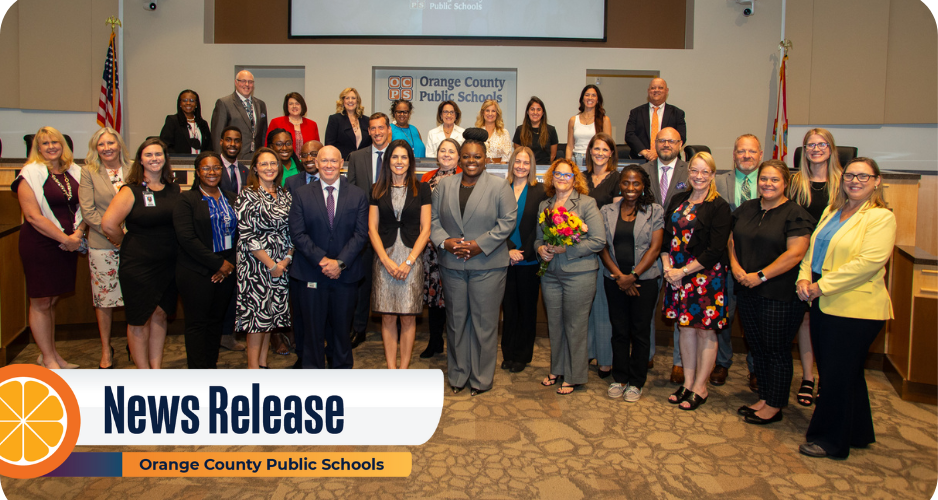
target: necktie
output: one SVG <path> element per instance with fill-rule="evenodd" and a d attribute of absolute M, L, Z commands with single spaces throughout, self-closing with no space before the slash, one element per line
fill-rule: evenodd
<path fill-rule="evenodd" d="M 660 200 L 663 205 L 665 202 L 669 186 L 667 173 L 670 166 L 662 166 L 662 174 L 659 182 L 660 196 Z"/>
<path fill-rule="evenodd" d="M 335 200 L 333 195 L 334 187 L 332 186 L 327 186 L 326 188 L 328 193 L 327 200 L 327 206 L 328 222 L 331 230 L 333 226 L 334 217 L 335 213 Z"/>
<path fill-rule="evenodd" d="M 377 163 L 375 171 L 375 177 L 374 182 L 377 182 L 382 166 L 382 161 L 383 151 L 377 151 Z"/>
<path fill-rule="evenodd" d="M 253 107 L 252 102 L 250 98 L 242 100 L 242 103 L 246 111 L 249 118 L 251 124 L 252 134 L 253 136 L 255 125 L 255 120 L 253 112 Z"/>
<path fill-rule="evenodd" d="M 232 163 L 229 167 L 230 171 L 230 178 L 233 182 L 236 188 L 236 192 L 240 192 L 240 178 L 237 171 L 236 164 Z"/>
<path fill-rule="evenodd" d="M 659 106 L 654 106 L 653 109 L 651 126 L 650 137 L 650 149 L 655 150 L 656 137 L 660 126 L 659 122 L 658 113 Z"/>
<path fill-rule="evenodd" d="M 751 199 L 751 190 L 750 183 L 748 175 L 744 180 L 741 186 L 741 202 L 747 201 Z"/>

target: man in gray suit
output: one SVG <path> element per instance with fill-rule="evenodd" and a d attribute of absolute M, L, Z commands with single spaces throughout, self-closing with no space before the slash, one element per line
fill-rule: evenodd
<path fill-rule="evenodd" d="M 372 186 L 377 178 L 387 148 L 391 140 L 391 132 L 389 118 L 385 113 L 377 112 L 370 116 L 368 130 L 369 135 L 372 140 L 372 145 L 352 152 L 349 156 L 348 163 L 347 178 L 350 183 L 359 187 L 366 193 L 370 202 L 372 195 Z M 370 314 L 370 302 L 373 277 L 372 266 L 366 266 L 365 275 L 358 288 L 358 299 L 355 311 L 355 317 L 352 325 L 351 344 L 353 349 L 366 340 L 366 330 Z M 364 262 L 372 262 L 374 258 L 374 250 L 367 240 L 361 254 Z"/>
<path fill-rule="evenodd" d="M 744 134 L 737 138 L 734 145 L 734 170 L 716 176 L 715 183 L 718 193 L 730 204 L 730 208 L 735 211 L 738 206 L 744 202 L 758 197 L 757 191 L 758 167 L 762 161 L 763 153 L 760 140 L 753 134 Z M 731 273 L 727 273 L 725 298 L 727 298 L 727 324 L 723 329 L 717 332 L 718 346 L 717 362 L 709 379 L 711 384 L 718 386 L 724 385 L 732 362 L 731 330 L 736 308 L 736 296 L 734 292 L 735 281 Z M 750 385 L 756 384 L 751 353 L 747 355 Z"/>
<path fill-rule="evenodd" d="M 655 198 L 655 202 L 662 205 L 665 209 L 665 218 L 670 216 L 667 210 L 671 200 L 676 193 L 686 190 L 688 186 L 688 171 L 687 164 L 678 157 L 683 145 L 679 132 L 675 128 L 668 127 L 663 129 L 657 134 L 656 143 L 656 150 L 657 158 L 641 166 L 648 173 Z M 675 325 L 674 334 L 674 342 L 673 365 L 670 379 L 672 383 L 679 384 L 683 383 L 684 377 L 679 345 L 679 332 Z M 655 322 L 652 322 L 649 361 L 650 368 L 655 352 Z M 658 280 L 660 302 L 661 279 Z M 665 242 L 670 241 L 670 235 L 665 235 Z M 669 248 L 663 244 L 663 250 Z"/>
<path fill-rule="evenodd" d="M 458 393 L 469 383 L 475 396 L 492 388 L 497 355 L 499 310 L 504 293 L 509 262 L 509 251 L 506 242 L 516 224 L 517 204 L 510 186 L 503 179 L 484 172 L 486 152 L 483 140 L 488 136 L 483 129 L 467 129 L 464 135 L 466 142 L 460 150 L 469 160 L 459 162 L 464 172 L 443 179 L 432 193 L 431 240 L 439 248 L 440 270 L 447 307 L 447 343 L 448 381 L 453 391 Z M 460 192 L 471 188 L 470 195 L 461 208 Z"/>
<path fill-rule="evenodd" d="M 240 159 L 250 161 L 255 151 L 264 145 L 268 124 L 266 104 L 261 100 L 253 96 L 254 88 L 254 76 L 250 71 L 244 70 L 238 73 L 235 80 L 235 92 L 216 101 L 212 116 L 211 127 L 214 144 L 220 144 L 222 131 L 230 125 L 236 126 L 241 130 L 243 143 Z"/>

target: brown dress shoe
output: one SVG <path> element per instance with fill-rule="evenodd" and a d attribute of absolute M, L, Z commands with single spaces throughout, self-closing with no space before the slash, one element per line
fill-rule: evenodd
<path fill-rule="evenodd" d="M 758 388 L 758 384 L 757 379 L 754 373 L 749 373 L 749 387 L 752 392 L 758 393 L 759 389 Z"/>
<path fill-rule="evenodd" d="M 671 372 L 670 381 L 673 384 L 683 384 L 685 379 L 683 368 L 682 366 L 674 365 Z"/>
<path fill-rule="evenodd" d="M 654 368 L 654 361 L 655 360 L 651 359 L 648 361 L 648 365 L 647 365 L 649 370 Z"/>
<path fill-rule="evenodd" d="M 711 373 L 709 378 L 709 382 L 713 385 L 717 386 L 721 386 L 725 384 L 728 373 L 728 368 L 718 365 L 716 365 Z"/>

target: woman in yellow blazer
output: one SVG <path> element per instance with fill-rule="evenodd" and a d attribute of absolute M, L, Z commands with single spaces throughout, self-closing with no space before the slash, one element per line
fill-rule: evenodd
<path fill-rule="evenodd" d="M 863 369 L 869 348 L 887 320 L 893 317 L 891 302 L 884 281 L 884 267 L 892 253 L 896 234 L 895 218 L 884 202 L 880 168 L 873 159 L 859 157 L 848 163 L 844 169 L 840 187 L 830 205 L 823 213 L 801 265 L 796 287 L 799 299 L 812 302 L 810 314 L 811 334 L 820 378 L 824 388 L 824 398 L 819 398 L 803 444 L 798 448 L 801 453 L 815 457 L 847 458 L 851 447 L 862 448 L 875 441 L 867 387 Z"/>

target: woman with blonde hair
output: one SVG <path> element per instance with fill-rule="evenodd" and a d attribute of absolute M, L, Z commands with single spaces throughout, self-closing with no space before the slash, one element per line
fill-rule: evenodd
<path fill-rule="evenodd" d="M 484 128 L 488 133 L 489 137 L 486 142 L 486 146 L 488 153 L 488 159 L 495 163 L 500 163 L 507 161 L 513 150 L 511 139 L 507 131 L 504 127 L 504 123 L 501 109 L 496 100 L 488 99 L 483 102 L 476 120 L 475 126 L 479 128 Z"/>
<path fill-rule="evenodd" d="M 670 239 L 663 246 L 661 256 L 664 278 L 670 287 L 665 295 L 664 308 L 665 317 L 678 322 L 680 334 L 679 346 L 684 364 L 685 381 L 683 385 L 668 398 L 669 403 L 678 405 L 683 410 L 695 410 L 708 399 L 707 383 L 716 361 L 717 347 L 716 331 L 724 328 L 726 324 L 724 301 L 726 269 L 729 263 L 725 252 L 732 223 L 730 206 L 717 192 L 714 181 L 717 166 L 709 153 L 701 152 L 694 155 L 688 163 L 689 189 L 674 196 L 665 212 L 665 238 Z"/>
<path fill-rule="evenodd" d="M 336 113 L 329 116 L 324 139 L 324 145 L 331 145 L 338 148 L 343 158 L 347 159 L 349 154 L 353 151 L 370 146 L 372 142 L 371 138 L 367 131 L 368 127 L 368 119 L 364 120 L 364 126 L 360 123 L 364 110 L 360 94 L 356 89 L 350 87 L 344 89 L 336 102 Z"/>
<path fill-rule="evenodd" d="M 28 160 L 10 187 L 18 199 L 24 218 L 19 237 L 19 251 L 23 266 L 29 303 L 28 320 L 30 329 L 41 353 L 37 362 L 50 369 L 79 367 L 65 361 L 54 346 L 55 307 L 60 296 L 74 291 L 77 272 L 77 252 L 82 248 L 84 227 L 79 208 L 79 184 L 82 170 L 73 162 L 73 155 L 61 133 L 53 127 L 43 127 L 34 135 Z"/>
<path fill-rule="evenodd" d="M 842 170 L 833 136 L 828 130 L 821 128 L 814 128 L 805 133 L 800 170 L 794 174 L 786 196 L 806 209 L 815 221 L 819 221 L 823 212 L 840 188 Z M 812 406 L 814 398 L 815 379 L 813 374 L 814 356 L 811 341 L 809 311 L 806 311 L 797 335 L 799 351 L 803 374 L 796 400 L 801 406 Z"/>
<path fill-rule="evenodd" d="M 91 138 L 85 164 L 82 168 L 79 195 L 82 217 L 88 226 L 88 258 L 91 276 L 92 294 L 102 347 L 102 353 L 99 368 L 106 369 L 114 367 L 113 350 L 110 343 L 114 307 L 123 307 L 123 298 L 118 277 L 119 249 L 106 238 L 101 225 L 103 215 L 131 172 L 124 141 L 118 132 L 109 126 L 98 130 Z"/>

